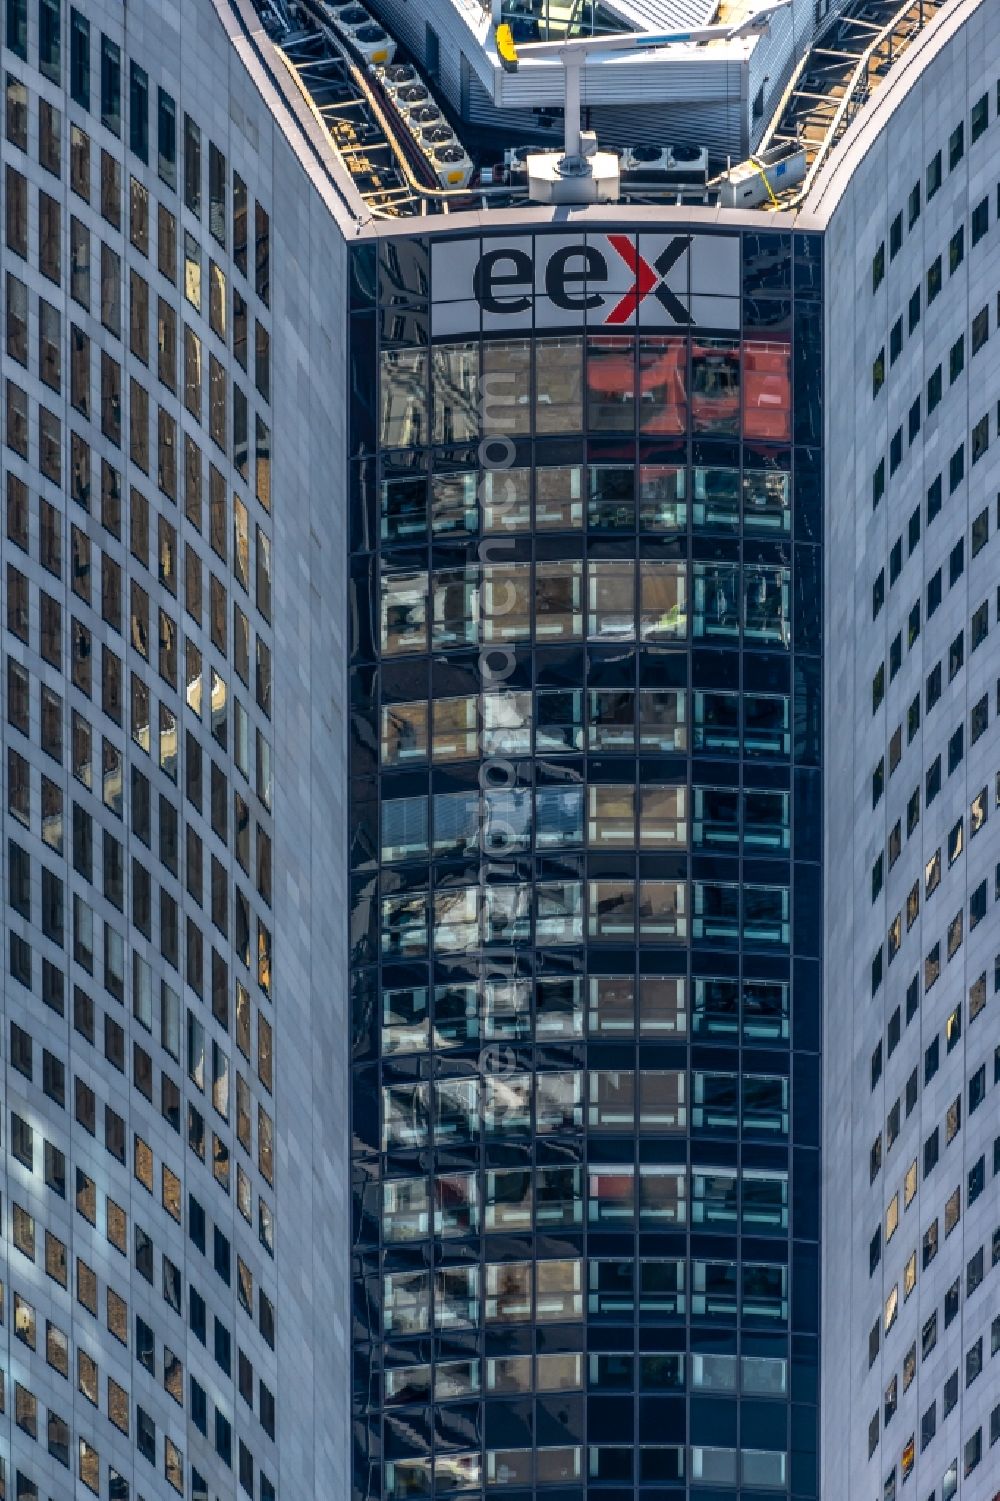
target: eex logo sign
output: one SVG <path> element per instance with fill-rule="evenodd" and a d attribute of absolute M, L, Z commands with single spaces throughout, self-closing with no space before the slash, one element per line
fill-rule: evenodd
<path fill-rule="evenodd" d="M 739 322 L 739 241 L 737 236 L 619 232 L 582 235 L 516 235 L 509 237 L 437 242 L 432 249 L 433 333 L 438 337 L 481 328 L 496 331 L 577 326 L 608 327 L 736 328 Z"/>
<path fill-rule="evenodd" d="M 633 275 L 633 286 L 612 304 L 602 321 L 612 326 L 629 322 L 648 293 L 653 292 L 673 321 L 684 326 L 692 321 L 689 313 L 679 297 L 664 284 L 667 275 L 691 244 L 692 236 L 675 236 L 652 264 L 640 254 L 634 238 L 625 234 L 610 234 L 603 238 Z M 610 281 L 608 259 L 594 243 L 564 245 L 554 250 L 544 261 L 544 292 L 555 306 L 565 311 L 587 311 L 604 307 L 608 299 L 601 289 Z M 473 280 L 475 297 L 484 311 L 502 315 L 526 311 L 530 306 L 530 290 L 533 285 L 533 264 L 528 252 L 503 248 L 487 251 L 476 265 Z"/>

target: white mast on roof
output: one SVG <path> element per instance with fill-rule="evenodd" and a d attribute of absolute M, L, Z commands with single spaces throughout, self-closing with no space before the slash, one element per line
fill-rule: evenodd
<path fill-rule="evenodd" d="M 598 152 L 595 135 L 581 132 L 581 79 L 583 66 L 591 54 L 650 50 L 662 47 L 716 41 L 734 41 L 766 31 L 774 14 L 788 6 L 792 0 L 770 0 L 734 25 L 718 24 L 667 33 L 616 33 L 515 45 L 509 24 L 496 27 L 497 54 L 505 71 L 517 72 L 520 61 L 553 59 L 562 63 L 565 72 L 564 153 L 551 152 L 528 156 L 529 195 L 538 202 L 575 202 L 610 201 L 618 198 L 618 163 L 615 155 Z"/>

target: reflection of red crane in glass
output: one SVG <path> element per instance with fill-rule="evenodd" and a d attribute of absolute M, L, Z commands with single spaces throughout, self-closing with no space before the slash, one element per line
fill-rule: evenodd
<path fill-rule="evenodd" d="M 738 432 L 742 397 L 742 432 L 747 439 L 786 443 L 791 439 L 790 342 L 778 339 L 764 340 L 746 339 L 741 344 L 697 340 L 691 344 L 691 415 L 694 432 Z M 634 400 L 638 388 L 640 399 L 639 431 L 663 435 L 684 435 L 688 426 L 687 341 L 682 336 L 644 337 L 640 340 L 638 374 L 632 338 L 609 336 L 591 341 L 587 369 L 588 390 L 596 397 L 625 404 Z"/>
<path fill-rule="evenodd" d="M 744 367 L 744 434 L 747 438 L 781 442 L 791 441 L 790 347 L 787 341 L 764 341 L 746 340 L 743 345 Z"/>
<path fill-rule="evenodd" d="M 687 427 L 687 341 L 681 337 L 657 341 L 659 348 L 644 341 L 640 356 L 640 378 L 643 403 L 640 419 L 642 432 L 664 435 L 684 435 Z"/>
<path fill-rule="evenodd" d="M 711 343 L 701 344 L 695 341 L 692 345 L 692 383 L 691 406 L 694 431 L 709 432 L 713 431 L 734 432 L 738 426 L 740 398 L 739 346 L 719 347 Z"/>
<path fill-rule="evenodd" d="M 605 399 L 616 398 L 623 402 L 634 401 L 637 385 L 641 397 L 640 428 L 645 433 L 683 435 L 687 426 L 687 407 L 686 384 L 687 348 L 685 338 L 643 339 L 640 346 L 638 380 L 634 357 L 634 342 L 630 339 L 608 339 L 591 342 L 588 364 L 588 387 L 591 393 Z"/>
<path fill-rule="evenodd" d="M 589 1193 L 590 1198 L 604 1204 L 631 1204 L 634 1198 L 634 1180 L 631 1174 L 624 1174 L 619 1170 L 595 1168 L 590 1174 Z"/>

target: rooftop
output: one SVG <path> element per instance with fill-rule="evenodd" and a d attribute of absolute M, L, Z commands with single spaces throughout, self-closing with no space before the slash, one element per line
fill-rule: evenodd
<path fill-rule="evenodd" d="M 561 106 L 532 107 L 505 97 L 507 85 L 527 75 L 529 93 L 541 69 L 557 84 L 561 104 L 564 69 L 559 60 L 530 60 L 530 40 L 738 23 L 758 8 L 759 0 L 495 0 L 494 8 L 521 38 L 517 74 L 504 71 L 497 57 L 494 17 L 476 0 L 426 0 L 420 11 L 430 37 L 433 23 L 455 22 L 476 39 L 477 59 L 462 52 L 460 97 L 456 105 L 444 56 L 419 56 L 388 16 L 398 0 L 254 0 L 260 19 L 300 89 L 303 99 L 375 219 L 523 207 L 530 203 L 525 158 L 530 151 L 555 149 L 562 138 Z M 846 129 L 914 38 L 948 0 L 848 0 L 798 51 L 790 49 L 772 107 L 760 120 L 755 151 L 733 168 L 711 145 L 664 135 L 661 118 L 627 79 L 645 80 L 650 98 L 674 84 L 682 101 L 694 66 L 710 98 L 716 67 L 749 69 L 756 45 L 768 48 L 772 68 L 787 49 L 772 35 L 588 56 L 581 71 L 585 124 L 596 130 L 600 147 L 618 156 L 619 201 L 639 205 L 728 206 L 767 211 L 796 207 Z M 666 105 L 697 123 L 704 99 Z M 626 107 L 603 104 L 603 95 L 633 88 L 633 102 Z M 491 100 L 478 74 L 483 66 L 500 76 Z M 798 0 L 790 0 L 787 14 L 793 40 Z M 618 129 L 631 132 L 626 145 L 607 138 Z"/>

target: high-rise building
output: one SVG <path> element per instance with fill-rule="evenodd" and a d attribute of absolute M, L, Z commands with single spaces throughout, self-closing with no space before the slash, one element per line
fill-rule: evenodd
<path fill-rule="evenodd" d="M 997 541 L 1000 524 L 1000 33 L 992 0 L 795 0 L 756 27 L 742 2 L 606 0 L 583 8 L 465 1 L 147 0 L 130 11 L 85 0 L 4 0 L 2 453 L 4 1070 L 0 1495 L 16 1500 L 393 1501 L 454 1496 L 461 1501 L 995 1501 L 1000 1443 L 997 1133 L 1000 833 Z M 552 169 L 570 73 L 587 109 L 582 169 Z M 618 54 L 626 30 L 715 25 L 711 39 Z M 581 37 L 568 67 L 531 43 Z"/>

